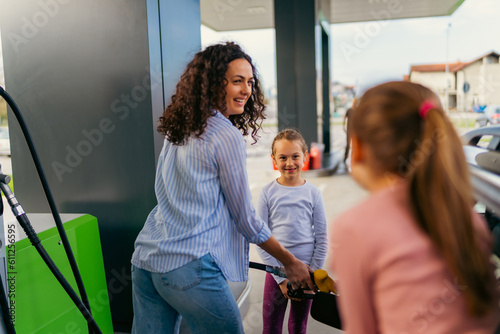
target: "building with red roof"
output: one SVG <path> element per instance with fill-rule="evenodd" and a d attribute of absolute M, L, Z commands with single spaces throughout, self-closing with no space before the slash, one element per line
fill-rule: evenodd
<path fill-rule="evenodd" d="M 409 81 L 420 83 L 433 89 L 441 99 L 443 106 L 451 111 L 470 111 L 474 105 L 500 104 L 500 65 L 499 61 L 500 55 L 496 52 L 492 51 L 469 62 L 462 62 L 448 63 L 448 70 L 446 63 L 436 64 L 423 64 L 410 66 Z"/>

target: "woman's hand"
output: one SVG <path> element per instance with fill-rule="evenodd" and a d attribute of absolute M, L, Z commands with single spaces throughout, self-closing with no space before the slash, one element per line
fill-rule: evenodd
<path fill-rule="evenodd" d="M 311 268 L 299 260 L 281 245 L 273 235 L 268 240 L 258 245 L 260 247 L 283 264 L 287 278 L 291 282 L 293 290 L 300 287 L 306 290 L 310 290 L 315 291 L 314 285 L 311 279 L 311 273 L 313 272 Z"/>
<path fill-rule="evenodd" d="M 315 291 L 314 285 L 311 279 L 311 275 L 313 272 L 310 267 L 294 257 L 288 264 L 284 264 L 285 272 L 287 278 L 291 283 L 293 289 L 301 288 L 307 290 Z"/>

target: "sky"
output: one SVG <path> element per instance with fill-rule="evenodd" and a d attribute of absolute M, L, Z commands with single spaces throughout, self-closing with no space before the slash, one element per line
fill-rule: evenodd
<path fill-rule="evenodd" d="M 358 23 L 336 24 L 331 25 L 331 76 L 332 80 L 357 87 L 359 93 L 378 83 L 391 80 L 401 80 L 405 74 L 409 74 L 411 65 L 440 63 L 461 61 L 468 62 L 492 51 L 500 52 L 499 24 L 500 18 L 500 0 L 467 0 L 450 16 L 429 18 L 407 19 L 380 22 L 376 21 Z M 203 47 L 220 41 L 233 40 L 238 42 L 253 59 L 258 69 L 265 88 L 269 88 L 276 85 L 275 35 L 274 29 L 265 29 L 245 31 L 217 32 L 202 26 L 201 34 Z"/>
<path fill-rule="evenodd" d="M 500 18 L 500 0 L 467 0 L 450 16 L 441 17 L 340 24 L 331 25 L 331 80 L 357 87 L 359 95 L 364 90 L 378 83 L 390 80 L 401 80 L 405 74 L 409 74 L 411 65 L 440 63 L 461 61 L 466 63 L 492 51 L 500 52 L 499 24 Z M 244 31 L 216 32 L 206 27 L 201 26 L 202 47 L 218 42 L 230 40 L 238 42 L 253 59 L 260 74 L 265 90 L 276 86 L 275 29 L 264 29 Z"/>

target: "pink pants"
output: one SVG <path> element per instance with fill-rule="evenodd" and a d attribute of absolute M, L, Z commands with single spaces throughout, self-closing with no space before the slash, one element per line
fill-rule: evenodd
<path fill-rule="evenodd" d="M 279 286 L 274 279 L 271 274 L 267 273 L 266 275 L 263 300 L 263 334 L 281 334 L 282 332 L 284 319 L 288 301 L 283 295 Z M 307 323 L 311 306 L 312 300 L 295 301 L 291 300 L 291 307 L 288 322 L 288 327 L 289 333 L 307 333 Z"/>

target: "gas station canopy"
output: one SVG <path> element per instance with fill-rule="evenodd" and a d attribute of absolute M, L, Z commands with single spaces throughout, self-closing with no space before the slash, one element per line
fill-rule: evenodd
<path fill-rule="evenodd" d="M 318 8 L 324 19 L 333 24 L 340 23 L 413 18 L 451 15 L 465 0 L 346 0 L 318 0 Z M 204 25 L 216 31 L 241 30 L 270 28 L 274 28 L 274 0 L 200 0 L 201 10 L 201 20 Z"/>

